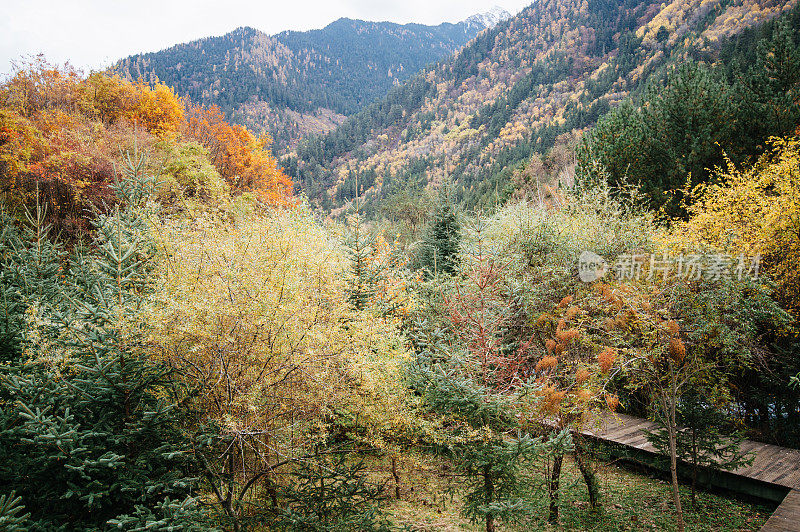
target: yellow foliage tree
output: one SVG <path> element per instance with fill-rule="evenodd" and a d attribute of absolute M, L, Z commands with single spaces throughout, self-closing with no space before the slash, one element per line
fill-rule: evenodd
<path fill-rule="evenodd" d="M 401 366 L 407 356 L 397 325 L 368 310 L 355 312 L 346 300 L 344 267 L 348 264 L 339 240 L 319 224 L 305 206 L 262 214 L 241 205 L 221 218 L 212 216 L 175 220 L 160 229 L 162 256 L 157 272 L 158 286 L 153 307 L 142 326 L 148 328 L 150 355 L 173 365 L 182 376 L 189 391 L 185 400 L 195 404 L 203 425 L 216 427 L 216 442 L 206 454 L 206 479 L 227 517 L 234 520 L 240 519 L 254 493 L 274 494 L 279 481 L 274 471 L 304 457 L 316 434 L 325 434 L 334 425 L 340 433 L 350 424 L 370 428 L 356 431 L 360 440 L 374 448 L 385 448 L 384 436 L 404 429 L 412 420 L 406 415 Z"/>
<path fill-rule="evenodd" d="M 690 243 L 711 246 L 734 256 L 741 254 L 752 256 L 759 254 L 763 257 L 762 266 L 776 284 L 780 300 L 796 317 L 800 316 L 800 271 L 797 266 L 800 261 L 800 141 L 796 138 L 772 139 L 770 150 L 749 170 L 739 170 L 731 163 L 716 173 L 720 183 L 696 189 L 697 202 L 690 208 L 691 218 L 680 226 L 681 235 Z"/>
<path fill-rule="evenodd" d="M 174 135 L 184 118 L 183 104 L 170 87 L 157 82 L 152 88 L 141 80 L 128 87 L 133 89 L 132 100 L 128 102 L 127 118 L 140 124 L 148 130 L 160 136 L 167 135 Z"/>

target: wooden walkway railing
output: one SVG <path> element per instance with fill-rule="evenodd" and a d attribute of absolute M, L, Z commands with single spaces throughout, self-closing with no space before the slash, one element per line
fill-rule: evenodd
<path fill-rule="evenodd" d="M 738 477 L 742 481 L 752 481 L 784 491 L 779 493 L 788 493 L 783 501 L 763 527 L 761 532 L 800 532 L 800 451 L 747 440 L 742 445 L 742 450 L 754 454 L 753 462 L 749 465 L 730 472 L 725 472 L 725 476 Z M 650 421 L 621 414 L 617 414 L 594 426 L 587 427 L 581 431 L 585 436 L 635 449 L 644 453 L 657 454 L 656 450 L 648 441 L 643 429 L 651 430 L 657 428 L 656 424 Z"/>

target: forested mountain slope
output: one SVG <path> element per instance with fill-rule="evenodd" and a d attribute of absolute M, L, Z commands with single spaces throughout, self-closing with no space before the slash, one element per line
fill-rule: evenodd
<path fill-rule="evenodd" d="M 501 196 L 515 169 L 533 154 L 546 152 L 561 134 L 580 132 L 625 98 L 641 89 L 651 75 L 660 73 L 667 66 L 690 58 L 712 60 L 734 36 L 797 5 L 797 0 L 674 0 L 666 3 L 635 0 L 540 0 L 470 43 L 456 55 L 429 68 L 351 118 L 334 131 L 299 146 L 296 157 L 286 158 L 287 169 L 312 197 L 328 207 L 340 206 L 356 195 L 356 187 L 374 202 L 385 201 L 397 192 L 422 187 L 450 176 L 457 183 L 456 196 L 470 204 L 491 203 Z"/>
<path fill-rule="evenodd" d="M 321 29 L 303 32 L 288 31 L 272 36 L 245 26 L 225 35 L 182 44 L 158 52 L 136 55 L 122 60 L 113 68 L 134 79 L 159 80 L 198 103 L 219 105 L 227 116 L 254 129 L 265 129 L 273 136 L 277 149 L 290 144 L 309 132 L 327 132 L 368 103 L 386 94 L 390 88 L 404 81 L 427 65 L 452 54 L 480 32 L 510 15 L 502 11 L 495 10 L 481 16 L 474 16 L 457 24 L 445 23 L 435 26 L 362 21 L 342 18 Z"/>

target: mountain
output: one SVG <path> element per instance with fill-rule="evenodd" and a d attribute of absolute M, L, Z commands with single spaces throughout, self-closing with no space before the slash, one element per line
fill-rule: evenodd
<path fill-rule="evenodd" d="M 490 12 L 456 24 L 446 23 L 434 26 L 372 22 L 342 18 L 321 29 L 302 32 L 287 31 L 271 36 L 246 26 L 219 37 L 212 37 L 174 46 L 162 51 L 131 56 L 118 62 L 113 69 L 130 78 L 157 79 L 198 103 L 218 105 L 232 119 L 257 130 L 265 129 L 272 135 L 277 149 L 292 145 L 306 134 L 327 132 L 368 103 L 386 94 L 392 87 L 400 84 L 429 64 L 451 55 L 479 33 L 510 15 L 497 7 Z"/>
<path fill-rule="evenodd" d="M 514 17 L 479 35 L 455 55 L 426 69 L 346 121 L 334 131 L 299 145 L 295 156 L 284 159 L 286 168 L 314 199 L 329 208 L 340 207 L 362 191 L 368 207 L 448 179 L 454 180 L 457 199 L 472 205 L 489 205 L 508 192 L 510 182 L 520 167 L 559 144 L 569 143 L 611 108 L 643 88 L 648 80 L 671 65 L 692 58 L 712 60 L 724 44 L 746 29 L 796 6 L 798 1 L 752 0 L 672 0 L 664 3 L 633 0 L 538 0 Z"/>
<path fill-rule="evenodd" d="M 499 6 L 495 6 L 487 12 L 473 15 L 464 20 L 463 23 L 469 28 L 475 28 L 478 32 L 488 28 L 493 28 L 499 23 L 511 18 L 511 14 Z"/>

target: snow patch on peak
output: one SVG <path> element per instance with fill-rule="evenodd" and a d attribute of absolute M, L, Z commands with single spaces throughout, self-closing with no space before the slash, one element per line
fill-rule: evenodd
<path fill-rule="evenodd" d="M 486 12 L 473 15 L 463 21 L 468 28 L 476 28 L 480 30 L 487 28 L 492 28 L 499 23 L 508 19 L 512 16 L 508 11 L 498 6 L 495 6 Z"/>

